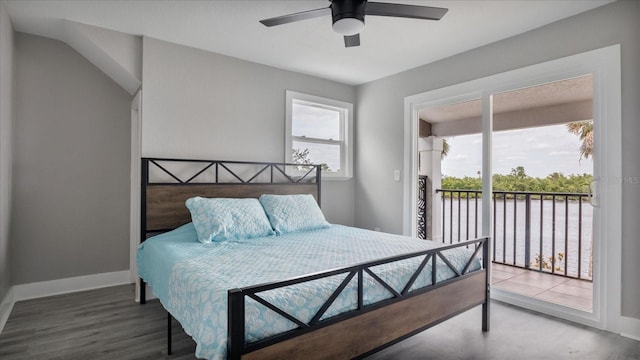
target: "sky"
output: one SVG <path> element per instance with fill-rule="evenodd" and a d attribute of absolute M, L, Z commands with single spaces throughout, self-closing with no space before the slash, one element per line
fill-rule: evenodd
<path fill-rule="evenodd" d="M 326 139 L 340 140 L 340 114 L 338 111 L 316 107 L 308 106 L 294 103 L 292 109 L 292 115 L 293 119 L 292 126 L 292 135 L 297 136 L 305 136 Z M 340 149 L 339 145 L 318 144 L 293 141 L 292 147 L 300 149 L 309 149 L 310 151 L 308 158 L 312 163 L 319 164 L 327 164 L 332 171 L 337 171 L 340 167 Z"/>
<path fill-rule="evenodd" d="M 559 172 L 567 175 L 589 173 L 593 173 L 593 163 L 592 158 L 580 160 L 579 148 L 581 143 L 578 136 L 568 132 L 565 125 L 555 125 L 550 126 L 494 132 L 493 137 L 493 157 L 492 165 L 494 174 L 508 174 L 514 167 L 523 166 L 528 176 L 543 178 L 554 172 Z M 481 134 L 447 137 L 450 148 L 449 154 L 445 157 L 442 163 L 442 174 L 446 176 L 462 177 L 467 176 L 478 176 L 478 171 L 482 170 L 482 145 Z"/>

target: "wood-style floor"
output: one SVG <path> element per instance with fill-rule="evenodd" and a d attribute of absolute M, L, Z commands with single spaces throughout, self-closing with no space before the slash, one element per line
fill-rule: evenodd
<path fill-rule="evenodd" d="M 174 355 L 166 356 L 166 313 L 157 300 L 141 306 L 133 301 L 133 287 L 125 285 L 77 293 L 24 301 L 16 304 L 0 337 L 0 359 L 113 359 L 122 360 L 145 359 L 194 359 L 195 343 L 174 323 Z M 475 359 L 581 359 L 640 359 L 640 342 L 609 333 L 574 324 L 497 302 L 491 302 L 491 332 L 481 332 L 481 313 L 479 308 L 471 310 L 371 356 L 369 360 L 404 359 L 438 359 L 452 360 Z"/>
<path fill-rule="evenodd" d="M 96 360 L 119 359 L 194 359 L 195 344 L 174 321 L 174 356 L 167 357 L 166 346 L 166 333 L 167 315 L 159 301 L 153 300 L 142 306 L 133 301 L 134 293 L 133 285 L 125 285 L 24 301 L 16 303 L 0 337 L 0 359 L 89 359 Z"/>

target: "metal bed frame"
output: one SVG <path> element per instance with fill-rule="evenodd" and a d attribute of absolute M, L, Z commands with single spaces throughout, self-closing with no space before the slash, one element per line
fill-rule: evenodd
<path fill-rule="evenodd" d="M 271 283 L 228 290 L 228 359 L 310 359 L 361 358 L 413 335 L 474 307 L 482 304 L 482 331 L 489 331 L 489 241 L 486 237 L 428 250 L 391 257 Z M 280 194 L 312 193 L 320 204 L 320 166 L 310 165 L 228 161 L 142 158 L 141 199 L 141 241 L 154 234 L 170 230 L 191 220 L 183 201 L 192 196 L 221 197 L 257 197 L 263 193 Z M 309 322 L 303 322 L 260 297 L 258 293 L 342 274 L 347 275 Z M 251 343 L 245 341 L 245 301 L 249 297 L 296 324 L 298 328 Z M 397 291 L 370 268 L 411 258 L 419 258 L 420 264 L 401 291 Z M 322 316 L 352 280 L 357 282 L 357 308 L 326 319 Z M 365 274 L 390 292 L 393 297 L 368 305 L 364 304 L 363 278 Z M 446 251 L 462 247 L 470 248 L 474 251 L 462 271 L 458 271 L 446 257 Z M 202 169 L 184 180 L 163 163 L 194 163 Z M 456 274 L 453 278 L 436 283 L 436 258 Z M 431 266 L 431 285 L 415 289 L 411 288 L 425 266 Z M 169 178 L 170 182 L 150 180 L 150 165 Z M 482 251 L 482 269 L 469 271 L 471 264 Z M 168 353 L 171 354 L 171 328 L 172 316 L 168 313 Z M 140 278 L 140 303 L 145 304 L 145 282 Z M 198 183 L 198 179 L 207 171 L 214 171 L 214 178 Z M 254 167 L 248 174 L 240 174 L 232 166 Z M 295 169 L 296 176 L 288 174 L 288 169 Z"/>

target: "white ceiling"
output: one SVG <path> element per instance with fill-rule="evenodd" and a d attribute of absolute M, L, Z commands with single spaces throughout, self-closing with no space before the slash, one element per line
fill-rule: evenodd
<path fill-rule="evenodd" d="M 401 0 L 385 0 L 387 2 L 444 7 L 450 9 L 441 21 L 436 21 L 370 16 L 366 18 L 366 26 L 361 35 L 361 47 L 345 48 L 342 37 L 332 31 L 330 16 L 269 28 L 264 27 L 258 20 L 291 13 L 329 6 L 328 0 L 283 1 L 249 0 L 224 1 L 220 0 L 155 0 L 84 0 L 2 0 L 6 5 L 16 31 L 46 36 L 46 32 L 57 22 L 69 20 L 135 35 L 143 35 L 293 71 L 309 74 L 353 85 L 365 83 L 488 44 L 609 3 L 614 0 L 529 0 L 467 1 L 427 0 L 423 1 Z"/>

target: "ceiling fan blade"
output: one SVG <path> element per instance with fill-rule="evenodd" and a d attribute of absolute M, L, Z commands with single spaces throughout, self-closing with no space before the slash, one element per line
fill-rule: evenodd
<path fill-rule="evenodd" d="M 359 34 L 355 34 L 355 35 L 348 36 L 344 36 L 345 47 L 353 47 L 358 46 L 360 45 L 360 41 Z"/>
<path fill-rule="evenodd" d="M 390 3 L 374 2 L 369 2 L 366 4 L 365 13 L 367 15 L 384 16 L 434 20 L 440 20 L 446 13 L 449 9 L 433 7 Z"/>
<path fill-rule="evenodd" d="M 268 27 L 285 24 L 318 17 L 327 15 L 331 15 L 331 7 L 326 7 L 328 8 L 324 8 L 295 13 L 272 18 L 261 20 L 259 22 Z"/>

